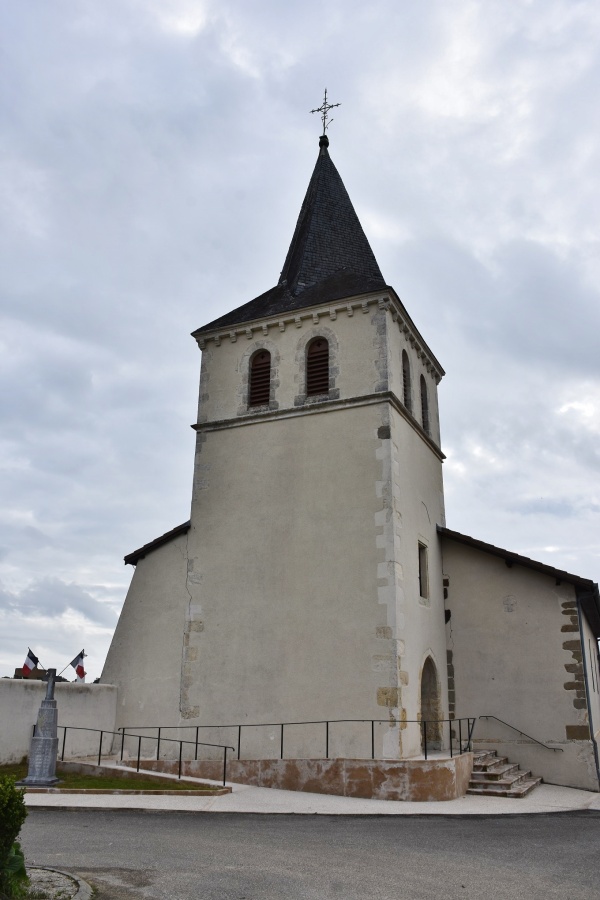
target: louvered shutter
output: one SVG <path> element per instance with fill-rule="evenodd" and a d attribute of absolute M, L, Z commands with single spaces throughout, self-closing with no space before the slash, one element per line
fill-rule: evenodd
<path fill-rule="evenodd" d="M 271 356 L 268 351 L 258 351 L 251 361 L 250 374 L 249 406 L 268 405 L 270 397 L 270 382 Z"/>
<path fill-rule="evenodd" d="M 310 343 L 307 351 L 306 366 L 306 392 L 308 396 L 319 394 L 328 393 L 329 389 L 329 346 L 327 340 L 323 338 L 317 338 Z"/>

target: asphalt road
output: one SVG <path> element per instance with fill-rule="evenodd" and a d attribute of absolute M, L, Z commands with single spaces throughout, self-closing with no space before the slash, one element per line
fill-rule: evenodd
<path fill-rule="evenodd" d="M 98 889 L 94 900 L 137 898 L 180 900 L 342 900 L 482 900 L 592 900 L 600 897 L 600 813 L 586 811 L 548 815 L 506 815 L 495 817 L 426 816 L 374 817 L 159 813 L 123 811 L 61 810 L 31 809 L 21 834 L 28 862 L 54 866 L 79 874 Z"/>

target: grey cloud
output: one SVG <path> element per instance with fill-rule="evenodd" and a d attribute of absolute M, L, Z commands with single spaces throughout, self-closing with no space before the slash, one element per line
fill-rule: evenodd
<path fill-rule="evenodd" d="M 566 388 L 576 397 L 583 379 L 597 387 L 598 307 L 596 257 L 599 141 L 595 131 L 600 38 L 593 0 L 508 5 L 498 0 L 453 9 L 441 0 L 418 4 L 340 2 L 285 5 L 270 0 L 209 2 L 206 25 L 185 37 L 164 23 L 187 4 L 113 0 L 68 8 L 35 1 L 8 6 L 1 39 L 6 75 L 0 113 L 3 140 L 0 158 L 0 353 L 2 506 L 0 513 L 1 572 L 10 589 L 11 624 L 49 609 L 55 621 L 71 602 L 107 632 L 132 574 L 122 555 L 188 518 L 200 354 L 188 332 L 271 287 L 277 280 L 317 152 L 318 120 L 307 112 L 319 103 L 325 83 L 334 102 L 342 101 L 330 133 L 332 154 L 360 216 L 381 224 L 369 237 L 382 269 L 448 373 L 440 388 L 449 526 L 519 551 L 552 546 L 580 573 L 598 577 L 600 558 L 592 535 L 598 533 L 597 436 L 555 409 Z M 21 665 L 21 643 L 27 628 L 0 645 L 0 666 Z M 55 648 L 72 655 L 71 635 L 59 634 Z M 109 639 L 97 637 L 98 672 Z"/>
<path fill-rule="evenodd" d="M 600 329 L 600 293 L 582 282 L 578 268 L 571 260 L 563 261 L 548 249 L 529 242 L 516 242 L 500 250 L 496 261 L 503 274 L 499 295 L 498 323 L 503 331 L 503 337 L 515 355 L 527 353 L 537 359 L 549 361 L 554 368 L 568 367 L 571 371 L 599 372 L 596 335 Z"/>
<path fill-rule="evenodd" d="M 460 340 L 469 342 L 473 351 L 499 352 L 510 365 L 519 358 L 532 366 L 536 363 L 555 370 L 567 369 L 572 373 L 597 374 L 599 370 L 595 336 L 600 329 L 600 294 L 583 278 L 577 258 L 561 259 L 551 248 L 529 241 L 515 241 L 499 246 L 489 264 L 479 261 L 467 246 L 441 237 L 410 241 L 401 249 L 400 280 L 407 283 L 407 295 L 418 291 L 426 306 L 423 312 L 433 325 L 436 315 L 451 339 L 460 332 Z"/>
<path fill-rule="evenodd" d="M 97 601 L 85 590 L 78 585 L 66 583 L 55 577 L 47 577 L 36 581 L 22 591 L 16 592 L 0 590 L 0 605 L 6 610 L 15 611 L 24 616 L 57 618 L 69 610 L 81 614 L 91 621 L 103 625 L 114 625 L 116 621 L 115 610 L 106 604 Z"/>
<path fill-rule="evenodd" d="M 541 497 L 538 499 L 534 499 L 519 504 L 515 504 L 513 508 L 515 512 L 527 515 L 538 516 L 555 516 L 564 520 L 578 515 L 581 511 L 579 506 L 565 498 L 548 499 Z M 597 514 L 600 510 L 600 504 L 589 504 L 586 511 Z"/>
<path fill-rule="evenodd" d="M 0 551 L 4 558 L 8 558 L 9 554 L 17 548 L 21 549 L 26 552 L 38 552 L 43 548 L 48 548 L 54 546 L 54 540 L 40 529 L 29 525 L 23 526 L 18 526 L 13 523 L 9 526 L 5 526 L 4 537 L 6 544 Z M 3 526 L 0 522 L 0 534 L 3 534 Z"/>

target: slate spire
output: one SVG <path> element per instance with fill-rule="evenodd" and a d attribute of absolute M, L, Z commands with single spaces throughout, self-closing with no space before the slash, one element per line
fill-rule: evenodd
<path fill-rule="evenodd" d="M 300 213 L 279 281 L 279 285 L 285 285 L 292 295 L 296 296 L 305 289 L 343 270 L 365 280 L 365 288 L 373 289 L 372 279 L 383 285 L 385 281 L 340 176 L 329 155 L 328 149 L 329 141 L 327 135 L 321 135 L 319 142 L 319 154 Z"/>
<path fill-rule="evenodd" d="M 328 149 L 329 141 L 325 134 L 319 140 L 319 153 L 278 284 L 258 297 L 193 332 L 195 338 L 205 332 L 299 309 L 323 304 L 345 298 L 380 290 L 385 287 L 385 281 L 342 181 L 329 155 Z"/>

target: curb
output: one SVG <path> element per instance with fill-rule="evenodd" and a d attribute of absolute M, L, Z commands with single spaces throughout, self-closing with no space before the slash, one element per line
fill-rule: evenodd
<path fill-rule="evenodd" d="M 78 889 L 72 900 L 91 900 L 93 893 L 92 887 L 82 878 L 69 872 L 48 866 L 30 865 L 25 866 L 28 870 L 33 869 L 40 871 L 45 871 L 57 873 L 67 878 L 72 881 L 77 885 Z"/>
<path fill-rule="evenodd" d="M 202 797 L 221 796 L 231 793 L 231 788 L 227 788 L 203 790 L 199 789 L 181 790 L 149 790 L 115 789 L 80 789 L 70 788 L 36 787 L 26 789 L 26 793 L 37 794 L 68 795 L 104 795 L 108 796 L 115 795 L 149 796 L 198 796 Z"/>
<path fill-rule="evenodd" d="M 589 814 L 600 816 L 600 810 L 585 806 L 555 809 L 519 810 L 498 813 L 492 810 L 477 812 L 449 812 L 437 811 L 433 812 L 385 813 L 377 810 L 366 812 L 345 811 L 341 812 L 326 810 L 238 809 L 225 810 L 213 809 L 184 809 L 142 806 L 96 806 L 44 805 L 39 804 L 29 809 L 63 812 L 108 812 L 117 814 L 131 812 L 153 815 L 174 814 L 185 816 L 206 816 L 210 815 L 231 816 L 288 816 L 352 818 L 419 819 L 439 818 L 458 819 L 485 818 L 501 819 L 527 816 L 561 816 Z"/>

